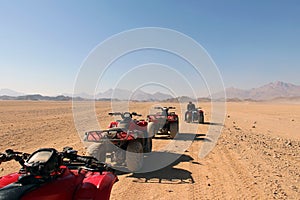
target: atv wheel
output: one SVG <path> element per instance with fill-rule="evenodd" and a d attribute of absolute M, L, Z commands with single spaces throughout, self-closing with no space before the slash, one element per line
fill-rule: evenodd
<path fill-rule="evenodd" d="M 148 137 L 150 138 L 145 138 L 145 145 L 143 151 L 145 153 L 150 153 L 152 150 L 152 137 Z"/>
<path fill-rule="evenodd" d="M 156 136 L 155 135 L 158 131 L 157 125 L 153 122 L 149 122 L 147 128 L 148 136 L 152 138 L 152 137 Z"/>
<path fill-rule="evenodd" d="M 178 126 L 178 122 L 173 122 L 175 123 L 170 123 L 170 137 L 173 138 L 175 137 L 178 132 L 178 128 L 179 130 Z"/>
<path fill-rule="evenodd" d="M 100 162 L 105 162 L 106 158 L 106 151 L 105 144 L 103 143 L 94 143 L 88 147 L 87 151 L 89 155 L 94 157 Z"/>
<path fill-rule="evenodd" d="M 186 121 L 187 123 L 191 123 L 192 121 L 192 114 L 188 114 L 187 117 Z"/>
<path fill-rule="evenodd" d="M 142 144 L 138 141 L 134 140 L 135 141 L 130 141 L 128 144 L 126 154 L 126 162 L 128 170 L 133 171 L 131 172 L 137 171 L 142 167 L 143 163 L 143 148 Z"/>
<path fill-rule="evenodd" d="M 203 124 L 204 122 L 204 117 L 203 113 L 200 113 L 199 116 L 199 120 L 198 120 L 200 124 Z"/>

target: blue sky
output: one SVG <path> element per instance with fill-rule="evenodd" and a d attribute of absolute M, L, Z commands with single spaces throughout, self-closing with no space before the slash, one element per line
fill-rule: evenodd
<path fill-rule="evenodd" d="M 205 1 L 102 1 L 8 1 L 0 0 L 0 88 L 8 88 L 27 93 L 39 93 L 49 95 L 54 95 L 72 92 L 76 76 L 83 61 L 94 48 L 110 36 L 129 29 L 145 27 L 160 27 L 172 29 L 186 34 L 203 46 L 215 62 L 219 69 L 226 87 L 235 87 L 247 89 L 278 80 L 300 85 L 300 2 L 291 0 L 283 1 L 274 0 L 252 1 L 231 0 Z M 109 82 L 101 88 L 107 90 L 110 86 Z M 147 62 L 152 62 L 147 58 Z"/>

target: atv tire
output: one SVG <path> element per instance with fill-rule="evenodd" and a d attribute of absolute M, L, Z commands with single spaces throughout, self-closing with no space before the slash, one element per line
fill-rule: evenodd
<path fill-rule="evenodd" d="M 153 122 L 149 122 L 147 126 L 147 129 L 148 137 L 152 137 L 151 138 L 155 136 L 155 135 L 158 131 L 157 125 Z"/>
<path fill-rule="evenodd" d="M 142 144 L 138 141 L 136 140 L 132 140 L 134 141 L 130 141 L 128 144 L 126 152 L 126 162 L 128 170 L 132 172 L 138 171 L 142 166 L 143 164 L 143 148 Z"/>
<path fill-rule="evenodd" d="M 145 143 L 143 151 L 144 153 L 148 153 L 152 152 L 152 137 L 148 137 L 150 138 L 145 138 Z"/>
<path fill-rule="evenodd" d="M 204 116 L 202 112 L 200 115 L 199 113 L 199 120 L 198 118 L 199 124 L 204 124 Z"/>
<path fill-rule="evenodd" d="M 192 121 L 192 114 L 188 114 L 187 117 L 186 121 L 187 123 L 191 123 Z"/>
<path fill-rule="evenodd" d="M 94 143 L 88 147 L 87 151 L 89 155 L 94 157 L 100 162 L 105 162 L 106 158 L 106 148 L 105 143 Z"/>
<path fill-rule="evenodd" d="M 170 123 L 170 138 L 174 138 L 178 132 L 178 128 L 179 130 L 178 126 L 178 122 L 173 122 L 175 123 Z"/>

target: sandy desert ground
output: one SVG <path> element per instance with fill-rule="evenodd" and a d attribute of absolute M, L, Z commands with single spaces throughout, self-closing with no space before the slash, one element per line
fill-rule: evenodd
<path fill-rule="evenodd" d="M 300 104 L 294 103 L 238 102 L 227 103 L 227 111 L 222 133 L 214 149 L 204 158 L 198 158 L 199 149 L 207 140 L 206 134 L 209 127 L 218 125 L 210 121 L 211 105 L 207 103 L 200 104 L 206 113 L 205 120 L 209 123 L 200 125 L 195 124 L 191 126 L 196 126 L 197 132 L 192 144 L 181 157 L 170 165 L 160 170 L 148 173 L 125 173 L 119 175 L 119 181 L 113 187 L 111 199 L 241 199 L 300 199 Z M 71 146 L 77 149 L 81 153 L 86 153 L 74 126 L 71 102 L 18 101 L 0 101 L 0 134 L 1 138 L 0 151 L 10 148 L 21 151 L 30 152 L 42 147 L 54 147 L 60 150 L 65 146 Z M 110 102 L 97 102 L 96 107 L 100 124 L 105 127 L 112 118 L 105 114 L 110 111 Z M 154 103 L 146 103 L 130 102 L 130 110 L 139 112 L 146 115 L 149 109 Z M 19 168 L 18 164 L 13 162 L 2 163 L 0 167 L 0 177 Z M 171 141 L 162 137 L 153 140 L 154 152 L 158 151 Z M 163 103 L 170 106 L 176 105 L 169 103 Z"/>

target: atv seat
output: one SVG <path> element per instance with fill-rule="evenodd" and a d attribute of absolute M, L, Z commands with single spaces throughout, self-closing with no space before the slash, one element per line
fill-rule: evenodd
<path fill-rule="evenodd" d="M 27 184 L 23 184 L 25 185 L 18 183 L 20 182 L 15 182 L 17 183 L 13 183 L 5 187 L 0 189 L 0 199 L 18 200 L 27 193 L 40 186 L 41 185 L 37 183 Z"/>

